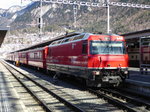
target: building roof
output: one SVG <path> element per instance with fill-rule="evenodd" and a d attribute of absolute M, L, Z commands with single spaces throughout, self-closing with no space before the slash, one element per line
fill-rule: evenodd
<path fill-rule="evenodd" d="M 0 30 L 0 46 L 1 48 L 1 44 L 2 44 L 7 32 L 7 30 Z"/>
<path fill-rule="evenodd" d="M 145 29 L 147 30 L 143 30 L 134 32 L 132 32 L 124 34 L 121 35 L 126 37 L 124 38 L 127 39 L 138 38 L 146 36 L 150 36 L 150 29 Z"/>

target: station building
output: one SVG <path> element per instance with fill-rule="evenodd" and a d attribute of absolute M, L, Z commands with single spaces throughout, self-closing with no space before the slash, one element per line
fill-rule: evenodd
<path fill-rule="evenodd" d="M 129 33 L 121 35 L 125 37 L 127 44 L 128 48 L 129 60 L 129 66 L 132 67 L 140 67 L 141 69 L 145 68 L 146 69 L 150 68 L 150 29 L 146 29 L 148 30 L 145 30 L 134 32 Z"/>

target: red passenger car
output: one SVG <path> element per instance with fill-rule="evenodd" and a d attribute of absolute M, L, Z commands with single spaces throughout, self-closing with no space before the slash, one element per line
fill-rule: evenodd
<path fill-rule="evenodd" d="M 125 79 L 128 74 L 128 56 L 126 52 L 126 46 L 125 42 L 124 37 L 117 35 L 102 35 L 86 33 L 82 33 L 77 35 L 62 39 L 53 42 L 49 45 L 49 49 L 47 51 L 46 57 L 46 61 L 47 69 L 50 70 L 76 76 L 86 80 L 87 85 L 90 86 L 97 86 L 95 87 L 103 86 L 107 84 L 117 85 Z"/>
<path fill-rule="evenodd" d="M 13 54 L 14 60 L 15 62 L 19 61 L 19 53 L 18 52 L 14 52 Z"/>
<path fill-rule="evenodd" d="M 22 51 L 24 52 L 19 52 L 19 61 L 21 64 L 25 64 L 28 65 L 28 55 L 27 51 Z"/>
<path fill-rule="evenodd" d="M 29 50 L 28 53 L 28 65 L 34 66 L 39 68 L 43 68 L 46 69 L 45 57 L 44 52 L 44 48 L 39 48 L 37 49 Z"/>

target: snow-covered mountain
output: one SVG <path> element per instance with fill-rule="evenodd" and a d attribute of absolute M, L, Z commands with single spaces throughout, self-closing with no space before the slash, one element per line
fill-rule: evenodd
<path fill-rule="evenodd" d="M 3 14 L 7 11 L 4 9 L 0 9 L 0 17 L 1 17 L 5 16 Z"/>
<path fill-rule="evenodd" d="M 7 11 L 7 12 L 12 13 L 14 13 L 23 9 L 25 7 L 17 6 L 14 6 L 10 7 Z"/>
<path fill-rule="evenodd" d="M 1 7 L 0 12 L 0 21 L 1 19 L 0 24 L 0 29 L 7 29 L 7 28 L 9 25 L 10 24 L 19 16 L 23 14 L 24 14 L 25 11 L 24 11 L 26 7 L 24 7 L 16 5 L 17 6 L 13 6 L 8 9 L 2 9 Z"/>
<path fill-rule="evenodd" d="M 111 6 L 110 9 L 110 21 L 111 31 L 114 33 L 123 33 L 141 30 L 148 29 L 150 28 L 150 23 L 149 25 L 150 19 L 149 20 L 150 11 L 148 10 L 139 9 L 133 8 L 121 7 Z M 28 33 L 33 32 L 37 32 L 38 30 L 38 20 L 40 13 L 40 2 L 32 2 L 32 3 L 25 7 L 15 6 L 12 7 L 7 10 L 0 9 L 0 27 L 3 26 L 3 27 L 8 26 L 11 22 L 11 25 L 10 25 L 13 30 L 17 29 L 17 31 L 21 30 L 21 32 L 17 32 L 17 33 L 21 33 L 28 32 Z M 74 11 L 72 6 L 70 5 L 63 4 L 59 4 L 43 3 L 42 11 L 43 11 L 42 15 L 44 24 L 43 29 L 48 32 L 53 32 L 51 31 L 59 30 L 59 31 L 66 28 L 68 29 L 72 29 L 74 24 Z M 83 7 L 79 6 L 77 10 L 77 17 L 76 25 L 79 29 L 83 29 L 86 32 L 101 32 L 106 33 L 107 17 L 107 13 L 106 8 L 93 8 Z M 144 4 L 148 4 L 147 0 L 135 0 L 138 1 L 134 3 Z M 115 0 L 113 1 L 122 2 L 127 2 L 131 3 L 134 1 L 130 0 Z M 84 1 L 99 1 L 97 0 L 81 0 Z"/>
<path fill-rule="evenodd" d="M 6 17 L 7 18 L 13 16 L 13 14 L 23 9 L 24 9 L 24 7 L 18 6 L 13 6 L 8 9 L 0 9 L 0 16 L 2 17 Z"/>

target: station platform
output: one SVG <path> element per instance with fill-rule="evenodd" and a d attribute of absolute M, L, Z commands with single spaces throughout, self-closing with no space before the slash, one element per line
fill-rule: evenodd
<path fill-rule="evenodd" d="M 9 78 L 10 78 L 9 76 L 11 75 L 7 69 L 0 63 L 0 112 L 27 112 L 23 103 L 20 99 L 19 96 L 15 90 L 12 84 L 12 83 Z"/>
<path fill-rule="evenodd" d="M 27 111 L 23 103 L 20 99 L 19 96 L 14 88 L 14 86 L 13 86 L 9 76 L 11 75 L 7 69 L 0 63 L 0 112 L 27 112 Z M 126 79 L 127 83 L 128 83 L 127 88 L 129 88 L 141 91 L 142 90 L 141 94 L 142 93 L 146 93 L 148 97 L 149 95 L 150 97 L 150 75 L 145 75 L 141 74 L 139 68 L 129 68 L 129 70 L 130 74 L 128 79 Z"/>
<path fill-rule="evenodd" d="M 149 70 L 146 75 L 145 73 L 143 74 L 140 72 L 140 68 L 137 68 L 129 67 L 129 79 L 132 80 L 143 82 L 150 83 L 150 72 Z"/>
<path fill-rule="evenodd" d="M 145 97 L 150 98 L 150 71 L 147 72 L 147 74 L 143 74 L 140 72 L 140 68 L 134 68 L 130 67 L 129 70 L 129 78 L 126 79 L 124 85 L 126 86 L 123 88 L 129 91 L 133 91 L 131 92 L 138 94 L 138 95 L 147 96 Z"/>

